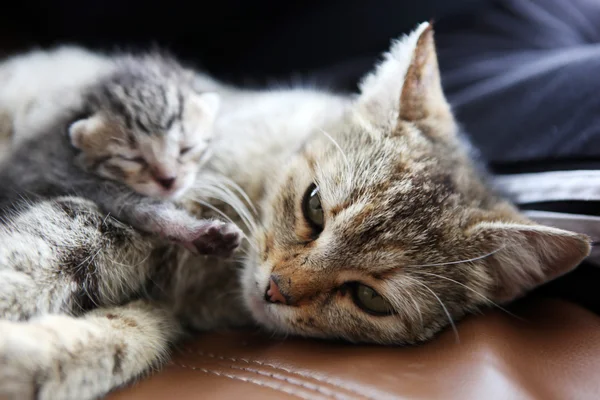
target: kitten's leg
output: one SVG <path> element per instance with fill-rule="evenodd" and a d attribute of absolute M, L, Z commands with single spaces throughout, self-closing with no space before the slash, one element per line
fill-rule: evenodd
<path fill-rule="evenodd" d="M 121 207 L 117 217 L 131 223 L 135 228 L 158 235 L 181 244 L 194 253 L 227 257 L 240 245 L 243 235 L 241 231 L 236 225 L 216 220 L 198 219 L 171 203 L 163 203 L 149 202 L 147 198 L 135 204 L 129 204 Z"/>
<path fill-rule="evenodd" d="M 149 256 L 153 249 L 151 241 L 114 219 L 105 217 L 92 202 L 71 197 L 58 199 L 23 206 L 19 210 L 3 216 L 0 226 L 0 318 L 14 320 L 24 320 L 36 315 L 51 313 L 77 314 L 94 307 L 121 303 L 128 299 L 145 285 L 152 261 Z"/>
<path fill-rule="evenodd" d="M 93 310 L 82 317 L 76 318 L 67 316 L 49 315 L 26 322 L 0 321 L 0 398 L 19 400 L 71 400 L 94 399 L 160 365 L 167 358 L 169 345 L 179 337 L 178 325 L 172 314 L 151 303 L 136 301 L 126 306 Z"/>

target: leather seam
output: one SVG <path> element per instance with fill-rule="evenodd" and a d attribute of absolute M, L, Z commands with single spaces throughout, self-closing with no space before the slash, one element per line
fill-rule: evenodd
<path fill-rule="evenodd" d="M 343 400 L 353 399 L 354 398 L 341 394 L 335 393 L 335 392 L 324 387 L 309 383 L 310 382 L 301 381 L 297 378 L 287 377 L 281 374 L 259 370 L 254 368 L 235 366 L 237 365 L 229 365 L 227 366 L 233 369 L 237 369 L 259 375 L 268 377 L 272 379 L 282 381 L 292 385 L 296 385 L 304 389 L 316 392 L 330 399 Z"/>
<path fill-rule="evenodd" d="M 309 374 L 291 370 L 291 369 L 268 363 L 257 360 L 249 359 L 245 358 L 229 357 L 199 350 L 192 350 L 190 349 L 186 352 L 192 354 L 223 361 L 240 362 L 248 364 L 256 364 L 260 366 L 267 367 L 280 371 L 282 371 L 301 378 L 311 379 L 322 384 L 329 385 L 332 390 L 342 390 L 359 397 L 371 400 L 378 400 L 378 398 L 358 391 L 356 389 L 345 387 L 338 383 Z M 336 399 L 340 396 L 345 396 L 342 394 L 338 394 L 334 392 L 330 392 L 329 396 L 337 396 Z M 263 374 L 268 374 L 268 372 L 263 372 Z M 237 367 L 237 368 L 242 369 L 244 367 Z M 232 366 L 232 368 L 236 368 L 236 367 Z"/>
<path fill-rule="evenodd" d="M 213 374 L 213 375 L 256 385 L 297 397 L 304 400 L 314 400 L 315 397 L 298 391 L 293 388 L 290 388 L 283 385 L 274 384 L 263 380 L 241 376 L 217 370 L 193 366 L 181 363 L 176 363 L 177 366 L 208 374 Z"/>

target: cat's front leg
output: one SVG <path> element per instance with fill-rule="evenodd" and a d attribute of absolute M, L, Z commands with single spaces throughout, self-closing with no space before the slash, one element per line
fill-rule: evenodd
<path fill-rule="evenodd" d="M 198 219 L 171 203 L 153 203 L 149 204 L 138 204 L 127 212 L 131 224 L 136 228 L 162 237 L 180 244 L 194 253 L 229 257 L 239 246 L 243 236 L 242 232 L 235 224 L 209 219 Z"/>
<path fill-rule="evenodd" d="M 81 318 L 56 315 L 50 315 L 24 322 L 0 321 L 0 398 L 14 400 L 81 400 L 94 399 L 162 364 L 166 359 L 170 344 L 179 337 L 178 325 L 172 314 L 158 306 L 142 301 L 136 301 L 126 306 L 93 310 Z"/>

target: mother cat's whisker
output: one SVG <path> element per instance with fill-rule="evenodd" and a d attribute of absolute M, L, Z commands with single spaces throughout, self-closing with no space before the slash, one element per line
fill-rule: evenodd
<path fill-rule="evenodd" d="M 218 208 L 203 200 L 199 199 L 194 199 L 194 201 L 203 206 L 210 209 L 219 215 L 227 221 L 233 224 L 235 224 L 235 222 L 226 214 L 222 211 L 218 209 Z M 254 247 L 255 251 L 257 248 L 252 239 L 250 235 L 249 237 L 246 233 L 242 232 L 244 239 L 246 239 L 249 244 Z M 244 223 L 246 222 L 242 220 Z"/>
<path fill-rule="evenodd" d="M 349 161 L 347 156 L 337 141 L 328 133 L 319 127 L 319 131 L 328 139 L 329 139 L 340 153 L 345 162 L 346 169 L 345 174 L 346 175 L 348 188 L 350 188 L 352 181 L 351 182 L 352 170 L 353 170 L 352 165 Z"/>
<path fill-rule="evenodd" d="M 234 223 L 233 219 L 229 217 L 229 216 L 219 209 L 208 202 L 197 198 L 193 200 L 199 204 L 211 210 L 216 213 L 220 216 L 225 220 L 231 223 Z M 244 236 L 246 236 L 245 233 Z"/>
<path fill-rule="evenodd" d="M 417 300 L 415 300 L 413 296 L 409 293 L 407 293 L 408 297 L 413 304 L 414 304 L 415 308 L 419 317 L 419 318 L 421 329 L 422 330 L 424 329 L 424 325 L 423 316 L 422 312 Z"/>
<path fill-rule="evenodd" d="M 455 280 L 438 274 L 421 271 L 413 271 L 417 274 L 431 276 L 446 280 L 454 283 L 461 286 L 479 296 L 491 304 L 509 315 L 518 319 L 520 318 L 495 302 L 486 296 L 482 294 L 474 289 L 460 282 Z"/>
<path fill-rule="evenodd" d="M 437 294 L 428 286 L 424 283 L 416 279 L 408 277 L 404 277 L 423 287 L 432 294 L 441 306 L 449 321 L 455 336 L 456 343 L 460 343 L 459 334 L 453 319 L 450 313 L 445 305 Z"/>
<path fill-rule="evenodd" d="M 202 179 L 196 182 L 195 189 L 197 189 L 202 198 L 213 198 L 221 201 L 230 206 L 239 216 L 247 229 L 252 236 L 257 230 L 257 226 L 252 214 L 245 205 L 234 192 L 221 181 L 218 176 L 205 175 Z"/>
<path fill-rule="evenodd" d="M 219 189 L 223 191 L 223 193 L 235 200 L 240 201 L 234 191 L 241 196 L 243 200 L 247 203 L 254 215 L 259 215 L 254 205 L 249 197 L 243 189 L 236 183 L 232 180 L 224 176 L 220 175 L 213 175 L 207 174 L 203 176 L 203 181 L 213 186 L 214 189 Z M 248 217 L 252 216 L 249 209 L 248 211 L 242 201 L 241 203 L 244 205 L 243 210 L 248 213 Z M 230 189 L 233 188 L 233 191 Z"/>
<path fill-rule="evenodd" d="M 256 208 L 250 198 L 242 188 L 236 183 L 232 180 L 222 175 L 221 174 L 218 178 L 222 183 L 229 186 L 235 190 L 244 200 L 250 206 L 251 210 L 254 214 L 254 215 L 258 215 L 258 212 Z"/>
<path fill-rule="evenodd" d="M 338 149 L 342 156 L 345 162 L 347 167 L 350 169 L 351 164 L 350 163 L 346 155 L 339 144 L 338 143 L 333 137 L 324 130 L 323 129 L 319 129 L 320 132 L 333 143 L 336 148 Z"/>
<path fill-rule="evenodd" d="M 484 259 L 495 254 L 505 248 L 505 246 L 503 246 L 491 252 L 485 254 L 481 256 L 475 257 L 470 259 L 466 259 L 455 261 L 436 263 L 427 264 L 413 265 L 409 265 L 404 267 L 404 268 L 409 267 L 422 267 L 441 266 L 458 264 L 472 262 Z"/>

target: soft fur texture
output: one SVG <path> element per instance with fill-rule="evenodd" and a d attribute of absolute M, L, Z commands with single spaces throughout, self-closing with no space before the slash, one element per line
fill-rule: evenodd
<path fill-rule="evenodd" d="M 361 94 L 355 99 L 302 89 L 250 92 L 221 87 L 222 111 L 215 122 L 214 155 L 184 199 L 189 211 L 201 216 L 224 213 L 247 228 L 248 244 L 241 264 L 211 257 L 199 262 L 175 248 L 160 248 L 125 227 L 100 235 L 114 251 L 112 269 L 93 264 L 103 257 L 84 258 L 77 268 L 65 268 L 78 253 L 78 247 L 63 246 L 67 241 L 113 220 L 102 215 L 94 205 L 71 198 L 37 203 L 24 207 L 11 221 L 26 218 L 44 227 L 45 220 L 84 224 L 51 237 L 46 255 L 25 251 L 24 256 L 33 267 L 23 271 L 23 279 L 38 285 L 32 270 L 58 271 L 81 303 L 93 305 L 87 313 L 65 301 L 58 306 L 26 296 L 12 299 L 27 313 L 10 317 L 14 320 L 33 318 L 27 322 L 0 322 L 0 393 L 13 398 L 87 399 L 95 397 L 160 363 L 168 346 L 184 328 L 207 329 L 245 325 L 255 321 L 268 331 L 389 344 L 407 344 L 427 339 L 466 313 L 517 297 L 535 285 L 574 268 L 590 251 L 587 237 L 533 224 L 491 191 L 470 158 L 441 90 L 431 27 L 424 23 L 414 33 L 394 44 L 380 66 L 364 80 Z M 324 222 L 320 229 L 306 219 L 306 198 L 317 213 L 322 207 Z M 113 284 L 122 298 L 88 285 L 84 277 Z M 11 255 L 21 231 L 8 233 L 1 245 Z M 9 257 L 0 264 L 4 271 L 20 271 L 22 260 Z M 369 305 L 384 303 L 392 312 L 369 313 Z M 80 205 L 83 209 L 65 213 L 63 201 Z M 48 241 L 36 231 L 24 230 L 33 240 Z M 134 264 L 140 273 L 124 275 L 120 271 Z M 119 307 L 126 297 L 138 299 Z M 43 316 L 51 312 L 72 316 Z M 95 218 L 90 225 L 80 218 Z"/>
<path fill-rule="evenodd" d="M 95 69 L 90 55 L 87 64 L 80 62 L 75 65 L 91 71 L 88 76 L 68 85 L 68 97 L 62 101 L 59 95 L 65 93 L 65 87 L 41 87 L 48 90 L 37 96 L 31 121 L 22 121 L 24 112 L 16 107 L 7 110 L 13 121 L 16 150 L 4 160 L 0 174 L 0 213 L 13 207 L 19 198 L 42 197 L 77 194 L 95 202 L 106 212 L 142 231 L 181 243 L 189 249 L 200 253 L 229 255 L 240 243 L 241 233 L 235 225 L 211 220 L 198 220 L 168 200 L 176 200 L 193 185 L 198 170 L 209 154 L 208 143 L 212 136 L 212 126 L 218 110 L 219 97 L 213 93 L 198 93 L 193 89 L 194 74 L 170 58 L 153 54 L 142 56 L 120 55 L 108 62 L 99 56 L 96 60 L 99 64 Z M 27 79 L 20 74 L 20 69 L 33 70 L 30 64 L 48 64 L 52 60 L 65 61 L 85 52 L 60 49 L 49 53 L 45 59 L 36 53 L 10 60 L 0 70 L 9 76 L 9 90 L 1 98 L 9 104 L 25 103 L 17 90 L 20 82 L 26 89 Z M 33 137 L 26 129 L 35 122 L 39 124 Z M 47 81 L 54 78 L 45 74 Z M 10 72 L 16 75 L 10 80 Z"/>
<path fill-rule="evenodd" d="M 218 112 L 220 99 L 216 93 L 197 93 L 193 88 L 194 72 L 185 69 L 172 59 L 155 55 L 137 56 L 123 56 L 115 58 L 111 72 L 103 79 L 87 88 L 83 100 L 83 111 L 89 114 L 75 120 L 68 128 L 71 144 L 82 152 L 78 157 L 78 162 L 83 168 L 106 178 L 122 182 L 141 194 L 153 197 L 177 199 L 193 185 L 198 168 L 210 153 L 207 149 L 213 133 L 213 124 Z"/>

